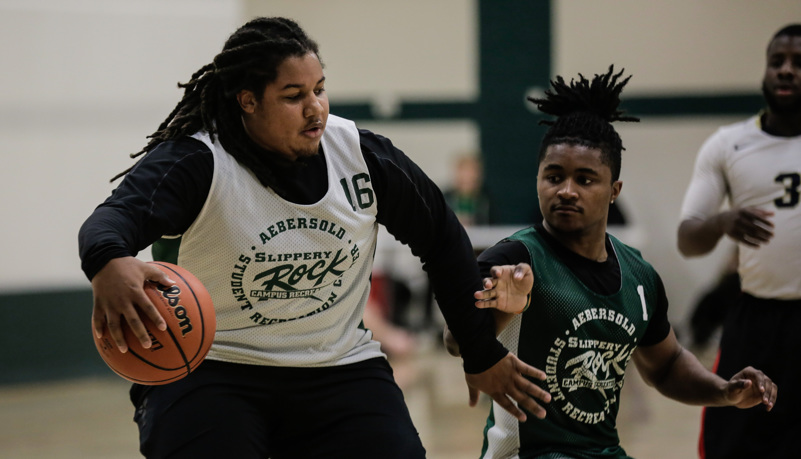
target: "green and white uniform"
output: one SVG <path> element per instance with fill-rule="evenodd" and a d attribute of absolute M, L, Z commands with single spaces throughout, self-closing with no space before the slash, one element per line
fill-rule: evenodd
<path fill-rule="evenodd" d="M 360 326 L 369 290 L 370 275 L 377 234 L 376 205 L 356 207 L 340 181 L 356 182 L 365 196 L 374 196 L 363 155 L 352 153 L 359 150 L 359 137 L 353 122 L 331 115 L 321 143 L 328 158 L 328 183 L 333 184 L 324 197 L 314 204 L 298 204 L 288 201 L 260 183 L 250 170 L 244 168 L 216 142 L 211 142 L 206 132 L 194 136 L 207 144 L 214 156 L 214 177 L 206 203 L 195 221 L 181 238 L 174 261 L 197 275 L 211 293 L 217 315 L 217 333 L 207 359 L 255 365 L 319 367 L 354 363 L 384 355 L 369 331 Z"/>
<path fill-rule="evenodd" d="M 378 224 L 422 261 L 443 316 L 460 341 L 466 372 L 481 373 L 509 352 L 495 338 L 490 313 L 471 306 L 481 281 L 470 239 L 436 186 L 424 172 L 386 138 L 330 114 L 318 154 L 287 162 L 281 154 L 244 144 L 256 168 L 240 163 L 204 133 L 162 142 L 137 163 L 106 202 L 99 206 L 82 226 L 79 237 L 83 270 L 91 280 L 111 259 L 135 254 L 152 244 L 154 259 L 178 263 L 197 276 L 211 293 L 217 316 L 217 333 L 207 360 L 187 377 L 166 386 L 132 386 L 131 395 L 140 435 L 140 452 L 147 457 L 354 457 L 407 459 L 425 457 L 425 451 L 379 343 L 361 323 L 369 291 Z"/>
<path fill-rule="evenodd" d="M 545 382 L 535 381 L 552 395 L 552 401 L 544 406 L 548 413 L 543 421 L 532 416 L 522 424 L 494 403 L 486 425 L 483 458 L 526 458 L 557 457 L 594 458 L 615 458 L 628 457 L 620 446 L 616 426 L 616 419 L 626 368 L 634 350 L 643 340 L 653 318 L 660 324 L 651 331 L 647 344 L 654 344 L 665 338 L 667 303 L 660 278 L 650 264 L 643 260 L 641 253 L 609 235 L 607 242 L 609 263 L 599 263 L 583 259 L 593 270 L 619 269 L 619 281 L 609 294 L 601 294 L 589 287 L 565 261 L 564 256 L 581 257 L 560 246 L 542 229 L 530 228 L 516 233 L 507 240 L 522 243 L 528 252 L 528 259 L 507 259 L 512 264 L 522 262 L 531 263 L 535 280 L 531 295 L 531 305 L 525 313 L 515 316 L 499 336 L 500 341 L 525 362 L 546 372 Z M 508 243 L 497 246 L 515 247 Z"/>

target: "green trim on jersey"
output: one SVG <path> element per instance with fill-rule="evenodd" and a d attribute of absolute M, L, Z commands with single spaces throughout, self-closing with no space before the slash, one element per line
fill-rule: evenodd
<path fill-rule="evenodd" d="M 174 264 L 177 264 L 180 246 L 182 241 L 182 236 L 172 238 L 162 238 L 153 243 L 151 250 L 152 256 L 155 261 L 162 261 Z"/>
<path fill-rule="evenodd" d="M 533 380 L 552 395 L 552 402 L 544 405 L 548 414 L 543 421 L 532 416 L 528 422 L 519 424 L 520 458 L 538 457 L 548 453 L 561 452 L 579 458 L 626 458 L 626 454 L 619 444 L 616 422 L 626 367 L 634 350 L 644 334 L 658 302 L 658 276 L 650 264 L 644 261 L 639 251 L 609 235 L 621 272 L 621 289 L 610 295 L 600 295 L 588 288 L 560 259 L 540 233 L 533 227 L 518 232 L 509 238 L 523 243 L 528 248 L 535 277 L 530 309 L 521 317 L 518 355 L 520 359 L 546 372 L 546 381 Z"/>
<path fill-rule="evenodd" d="M 495 426 L 494 403 L 490 405 L 490 410 L 483 433 L 484 437 L 480 458 L 484 458 L 486 455 L 489 446 L 488 441 L 488 432 L 491 428 Z"/>

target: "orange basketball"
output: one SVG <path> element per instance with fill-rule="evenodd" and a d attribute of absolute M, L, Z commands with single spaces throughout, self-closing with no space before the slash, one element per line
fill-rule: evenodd
<path fill-rule="evenodd" d="M 169 287 L 150 282 L 145 284 L 145 291 L 154 305 L 167 323 L 167 329 L 161 332 L 145 314 L 139 314 L 151 338 L 152 346 L 148 349 L 143 348 L 124 320 L 122 324 L 124 334 L 129 350 L 121 354 L 106 328 L 100 339 L 93 334 L 98 352 L 109 367 L 120 376 L 132 382 L 147 385 L 162 385 L 181 379 L 194 370 L 205 358 L 211 346 L 216 329 L 216 317 L 210 294 L 198 279 L 182 267 L 167 262 L 150 262 L 166 273 L 176 284 Z"/>

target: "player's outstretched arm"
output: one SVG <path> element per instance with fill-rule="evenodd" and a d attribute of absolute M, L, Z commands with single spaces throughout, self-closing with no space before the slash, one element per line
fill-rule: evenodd
<path fill-rule="evenodd" d="M 551 395 L 524 376 L 529 376 L 543 381 L 547 377 L 543 371 L 526 364 L 510 352 L 504 358 L 484 372 L 476 374 L 466 374 L 466 380 L 469 391 L 469 406 L 475 406 L 478 400 L 479 392 L 487 393 L 497 403 L 521 422 L 526 421 L 527 417 L 520 407 L 525 408 L 528 412 L 541 419 L 545 417 L 546 411 L 535 399 L 547 403 L 551 401 Z"/>
<path fill-rule="evenodd" d="M 544 372 L 525 363 L 512 353 L 508 353 L 505 357 L 486 371 L 476 374 L 465 374 L 469 392 L 470 406 L 475 406 L 478 400 L 479 392 L 485 392 L 502 407 L 523 423 L 528 417 L 521 407 L 538 418 L 545 418 L 546 411 L 535 399 L 548 403 L 551 399 L 551 395 L 524 376 L 544 380 L 546 376 Z M 501 331 L 513 315 L 522 312 L 527 308 L 534 277 L 531 268 L 528 264 L 522 263 L 517 265 L 494 266 L 490 272 L 491 276 L 483 280 L 484 290 L 475 292 L 476 306 L 480 308 L 493 308 L 496 324 L 496 333 Z M 460 352 L 457 342 L 446 325 L 443 338 L 447 351 L 454 356 L 459 356 Z"/>
<path fill-rule="evenodd" d="M 483 290 L 474 293 L 476 308 L 491 308 L 496 324 L 495 330 L 498 335 L 508 324 L 515 315 L 523 312 L 528 308 L 534 279 L 533 271 L 528 263 L 522 263 L 515 265 L 509 265 L 493 266 L 490 271 L 490 277 L 484 278 L 482 282 Z"/>
<path fill-rule="evenodd" d="M 725 390 L 727 405 L 735 406 L 739 408 L 749 408 L 763 403 L 769 411 L 774 407 L 778 394 L 778 387 L 770 378 L 761 371 L 749 366 L 737 373 L 727 382 Z"/>
<path fill-rule="evenodd" d="M 705 368 L 692 353 L 683 348 L 678 342 L 672 329 L 666 339 L 656 345 L 639 347 L 634 354 L 634 361 L 645 382 L 654 387 L 665 396 L 687 404 L 709 406 L 735 406 L 741 408 L 748 408 L 763 403 L 769 411 L 774 406 L 777 395 L 777 387 L 763 372 L 749 367 L 743 370 L 727 381 Z"/>
<path fill-rule="evenodd" d="M 523 263 L 516 265 L 493 266 L 490 271 L 491 277 L 484 278 L 482 282 L 484 290 L 475 292 L 474 296 L 476 300 L 475 305 L 479 308 L 493 308 L 494 317 L 496 322 L 496 335 L 502 331 L 514 315 L 523 312 L 528 306 L 534 278 L 530 265 Z M 446 325 L 444 329 L 443 340 L 447 351 L 454 356 L 461 356 L 458 344 Z"/>
<path fill-rule="evenodd" d="M 493 266 L 490 271 L 491 277 L 484 278 L 482 282 L 484 289 L 473 294 L 476 300 L 475 305 L 479 308 L 493 308 L 506 313 L 521 313 L 528 304 L 528 299 L 533 285 L 534 275 L 530 265 L 526 263 L 521 263 L 516 265 Z"/>
<path fill-rule="evenodd" d="M 165 273 L 155 266 L 132 257 L 122 257 L 110 260 L 92 279 L 93 297 L 93 311 L 92 320 L 94 332 L 98 337 L 102 337 L 104 326 L 107 326 L 112 339 L 122 353 L 127 352 L 128 344 L 125 340 L 122 328 L 122 322 L 124 319 L 144 348 L 149 348 L 152 343 L 138 312 L 142 312 L 161 330 L 166 330 L 166 323 L 148 297 L 144 290 L 145 281 L 152 281 L 167 286 L 175 284 Z"/>

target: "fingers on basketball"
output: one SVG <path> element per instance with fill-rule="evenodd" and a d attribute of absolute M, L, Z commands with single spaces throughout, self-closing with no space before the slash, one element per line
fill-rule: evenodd
<path fill-rule="evenodd" d="M 120 353 L 106 326 L 100 339 L 93 333 L 95 344 L 100 355 L 108 366 L 118 375 L 132 382 L 147 385 L 157 385 L 166 384 L 184 378 L 202 363 L 209 351 L 216 331 L 216 317 L 210 294 L 202 283 L 186 269 L 167 262 L 151 262 L 175 282 L 172 286 L 149 281 L 144 285 L 147 296 L 168 325 L 163 331 L 145 314 L 138 315 L 151 341 L 151 348 L 143 348 L 124 319 L 120 325 L 129 347 L 128 352 Z"/>

